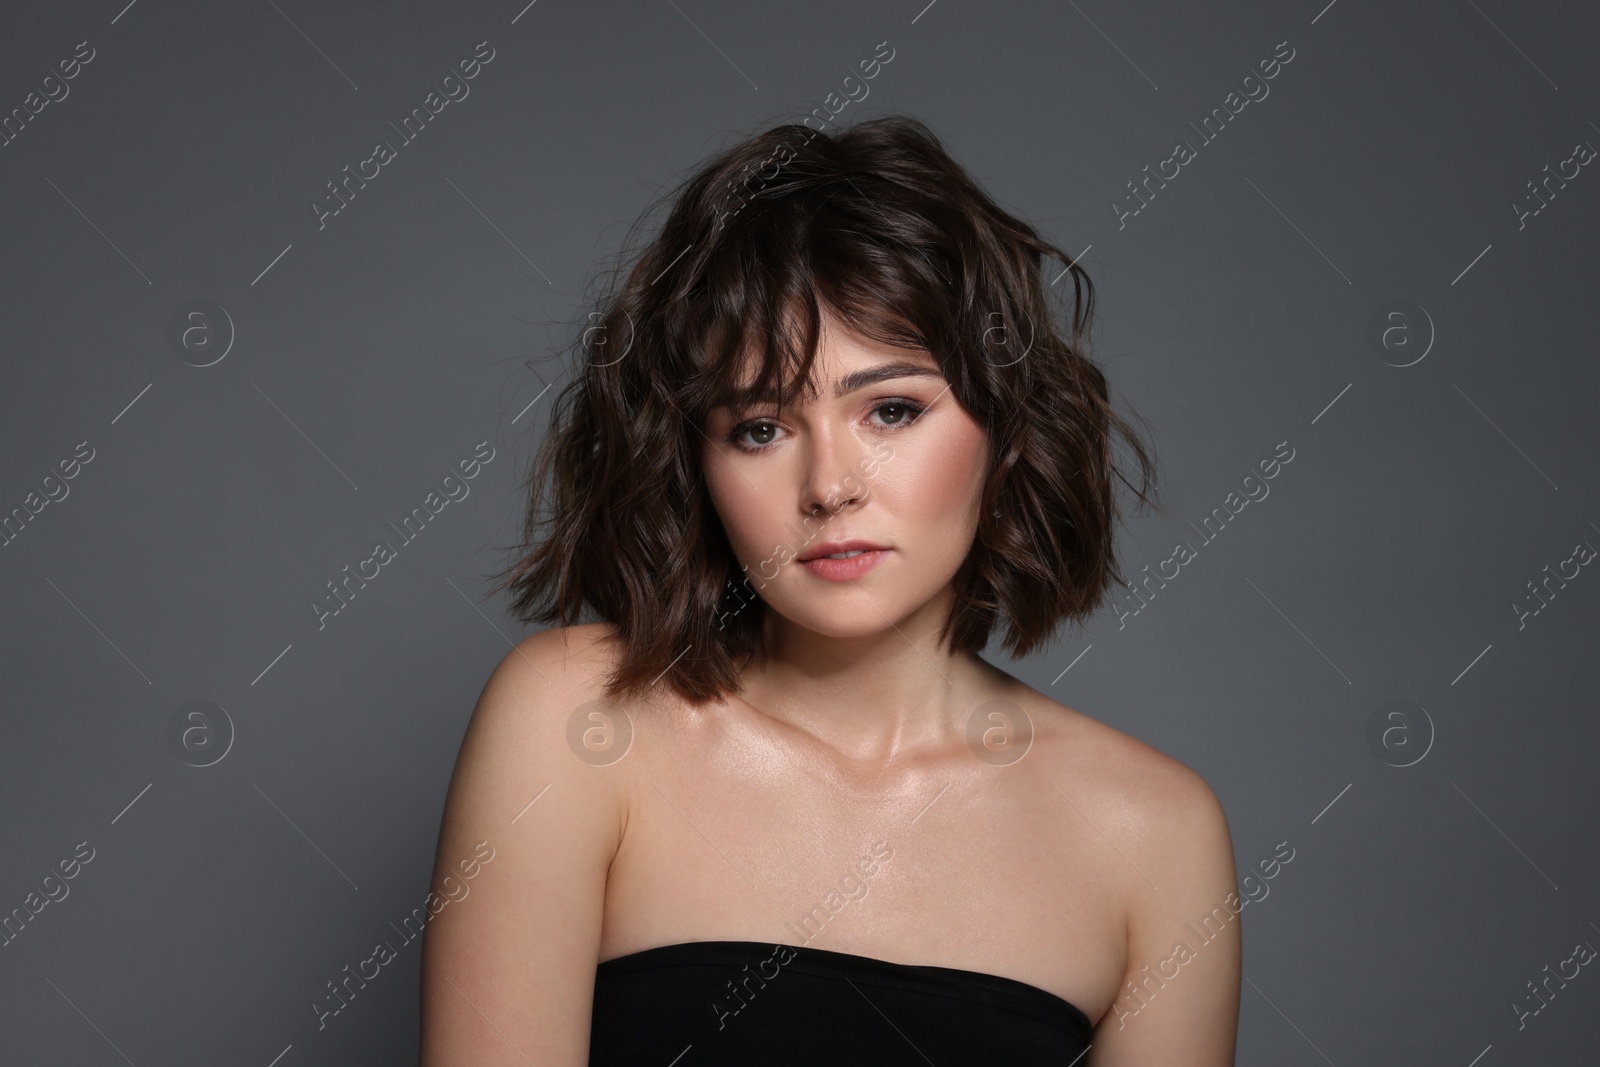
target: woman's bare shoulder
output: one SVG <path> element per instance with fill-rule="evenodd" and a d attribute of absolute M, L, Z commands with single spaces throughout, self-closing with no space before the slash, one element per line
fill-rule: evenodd
<path fill-rule="evenodd" d="M 500 661 L 485 688 L 485 696 L 514 702 L 569 703 L 593 699 L 602 694 L 607 675 L 616 662 L 618 645 L 614 627 L 605 622 L 546 629 L 522 638 Z"/>
<path fill-rule="evenodd" d="M 610 790 L 609 776 L 584 773 L 595 764 L 588 751 L 574 750 L 573 720 L 599 707 L 593 703 L 604 698 L 606 681 L 617 654 L 610 628 L 602 623 L 543 630 L 519 640 L 502 658 L 485 683 L 474 708 L 458 758 L 456 778 L 460 789 L 483 789 L 487 781 L 510 780 L 518 790 L 532 777 L 588 783 L 585 787 Z"/>
<path fill-rule="evenodd" d="M 597 759 L 573 724 L 591 711 L 583 705 L 604 687 L 606 659 L 603 628 L 575 627 L 536 633 L 516 643 L 490 676 L 474 710 L 456 762 L 443 814 L 435 866 L 436 879 L 443 879 L 462 856 L 474 855 L 475 842 L 492 849 L 493 869 L 471 885 L 471 904 L 449 908 L 430 921 L 423 947 L 423 1063 L 503 1062 L 504 1045 L 538 1052 L 544 1062 L 579 1063 L 586 1040 L 590 992 L 601 929 L 608 870 L 617 853 L 627 821 L 626 793 L 611 760 Z"/>
<path fill-rule="evenodd" d="M 1126 922 L 1142 929 L 1157 929 L 1165 936 L 1172 925 L 1162 907 L 1189 907 L 1199 915 L 1234 889 L 1234 858 L 1230 828 L 1223 807 L 1210 785 L 1189 765 L 1146 742 L 1025 686 L 1012 700 L 1025 708 L 1035 725 L 1035 746 L 1021 762 L 1034 761 L 1040 790 L 1063 797 L 1071 804 L 1061 812 L 1068 824 L 1083 827 L 1088 840 L 1104 841 L 1116 849 L 1106 853 L 1108 876 L 1120 886 Z"/>
<path fill-rule="evenodd" d="M 1050 697 L 1008 675 L 1012 683 L 1010 699 L 1025 709 L 1031 722 L 1042 771 L 1052 776 L 1077 782 L 1086 792 L 1085 798 L 1103 808 L 1121 811 L 1127 817 L 1172 825 L 1174 820 L 1185 821 L 1184 812 L 1204 821 L 1208 811 L 1220 812 L 1220 804 L 1205 779 L 1183 761 L 1132 735 Z"/>
<path fill-rule="evenodd" d="M 615 626 L 609 623 L 591 623 L 541 630 L 522 639 L 507 656 L 508 660 L 520 655 L 531 657 L 542 667 L 554 665 L 563 670 L 574 665 L 581 669 L 610 666 L 620 646 Z"/>

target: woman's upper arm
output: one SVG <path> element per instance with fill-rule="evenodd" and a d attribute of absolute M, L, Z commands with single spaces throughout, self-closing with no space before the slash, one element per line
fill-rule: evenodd
<path fill-rule="evenodd" d="M 608 867 L 620 842 L 624 805 L 615 770 L 583 761 L 567 745 L 567 720 L 575 707 L 599 695 L 595 656 L 583 650 L 590 642 L 568 630 L 548 630 L 524 640 L 496 669 L 480 696 L 458 756 L 447 799 L 434 870 L 435 914 L 427 923 L 423 946 L 421 1067 L 452 1067 L 459 1064 L 576 1067 L 587 1062 L 590 1013 Z"/>
<path fill-rule="evenodd" d="M 1188 767 L 1171 760 L 1147 812 L 1148 830 L 1128 855 L 1138 870 L 1129 880 L 1128 963 L 1118 998 L 1096 1026 L 1088 1067 L 1133 1067 L 1154 1063 L 1180 1063 L 1193 1067 L 1233 1067 L 1235 1056 L 1241 973 L 1241 921 L 1231 837 L 1224 811 L 1210 787 Z"/>

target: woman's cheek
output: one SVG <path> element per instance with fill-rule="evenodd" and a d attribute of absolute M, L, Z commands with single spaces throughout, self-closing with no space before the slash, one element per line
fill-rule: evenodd
<path fill-rule="evenodd" d="M 742 565 L 754 571 L 772 554 L 774 539 L 765 532 L 762 516 L 773 512 L 771 506 L 750 483 L 729 461 L 720 457 L 710 457 L 706 468 L 708 492 L 735 556 Z"/>

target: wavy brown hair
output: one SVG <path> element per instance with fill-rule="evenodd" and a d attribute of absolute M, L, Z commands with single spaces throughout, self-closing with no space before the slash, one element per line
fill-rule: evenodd
<path fill-rule="evenodd" d="M 1002 622 L 1005 650 L 1021 657 L 1050 639 L 1064 619 L 1080 623 L 1096 609 L 1111 582 L 1123 583 L 1112 546 L 1119 506 L 1114 476 L 1148 504 L 1156 472 L 1151 454 L 1111 405 L 1105 376 L 1087 354 L 1094 297 L 1090 279 L 1071 257 L 994 203 L 921 121 L 889 115 L 826 134 L 792 122 L 774 126 L 714 156 L 655 203 L 671 203 L 666 221 L 636 256 L 625 250 L 574 348 L 574 377 L 559 394 L 529 475 L 523 544 L 493 589 L 511 591 L 512 610 L 525 621 L 570 626 L 591 616 L 614 625 L 621 652 L 605 686 L 608 697 L 642 693 L 659 680 L 695 704 L 739 691 L 739 671 L 759 648 L 766 606 L 744 578 L 703 480 L 700 461 L 707 413 L 765 393 L 783 401 L 798 389 L 809 392 L 822 303 L 859 332 L 885 344 L 926 349 L 935 357 L 958 402 L 989 435 L 991 459 L 974 546 L 954 578 L 956 604 L 938 635 L 954 651 L 981 651 Z M 1063 326 L 1053 316 L 1054 283 L 1070 273 L 1073 297 Z M 1140 482 L 1130 483 L 1115 463 L 1113 435 L 1127 440 Z"/>

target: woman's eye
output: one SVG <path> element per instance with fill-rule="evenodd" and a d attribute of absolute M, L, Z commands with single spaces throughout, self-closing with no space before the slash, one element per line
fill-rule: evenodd
<path fill-rule="evenodd" d="M 759 451 L 774 442 L 781 428 L 776 423 L 765 420 L 751 420 L 739 424 L 726 434 L 726 440 L 747 452 Z M 875 425 L 885 429 L 902 429 L 912 424 L 927 410 L 917 403 L 907 400 L 892 400 L 879 403 L 870 412 L 881 421 L 875 420 Z"/>
<path fill-rule="evenodd" d="M 891 401 L 878 405 L 873 411 L 881 414 L 886 425 L 895 426 L 900 426 L 909 424 L 922 414 L 923 409 L 909 402 Z"/>
<path fill-rule="evenodd" d="M 736 426 L 727 436 L 728 441 L 743 449 L 752 450 L 762 447 L 771 443 L 778 428 L 775 423 L 763 421 L 749 421 Z"/>

